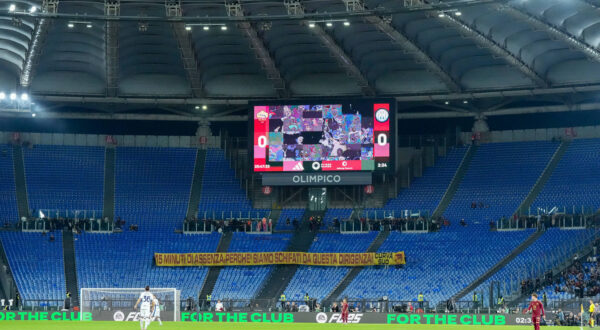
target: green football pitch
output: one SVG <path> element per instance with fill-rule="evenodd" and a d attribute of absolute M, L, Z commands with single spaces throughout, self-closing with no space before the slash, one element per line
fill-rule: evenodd
<path fill-rule="evenodd" d="M 455 330 L 477 330 L 486 329 L 509 330 L 532 330 L 534 326 L 471 326 L 449 325 L 385 325 L 363 324 L 309 324 L 305 323 L 289 324 L 265 324 L 233 323 L 181 323 L 164 322 L 162 327 L 156 323 L 152 323 L 148 329 L 154 330 L 198 329 L 199 330 L 210 329 L 229 330 L 227 329 L 262 330 L 280 329 L 301 330 L 356 329 L 360 330 L 383 329 L 408 330 L 442 329 Z M 55 321 L 51 322 L 27 321 L 6 321 L 0 323 L 0 329 L 29 330 L 136 330 L 140 329 L 139 322 L 103 322 L 99 321 L 91 322 L 61 322 Z M 577 329 L 576 327 L 553 327 L 550 329 L 557 330 Z"/>

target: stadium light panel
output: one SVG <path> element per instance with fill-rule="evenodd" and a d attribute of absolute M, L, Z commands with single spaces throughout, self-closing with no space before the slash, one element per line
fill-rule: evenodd
<path fill-rule="evenodd" d="M 37 7 L 36 6 L 32 6 L 31 8 L 30 6 L 29 12 L 31 13 L 35 13 L 37 11 Z"/>
<path fill-rule="evenodd" d="M 72 23 L 68 23 L 67 27 L 68 25 L 68 28 L 73 28 L 74 26 L 74 24 Z"/>
<path fill-rule="evenodd" d="M 328 27 L 332 27 L 333 25 L 333 23 L 331 22 L 327 22 L 326 25 Z"/>
<path fill-rule="evenodd" d="M 89 22 L 86 26 L 86 28 L 89 28 L 87 29 L 92 28 L 92 24 L 90 23 Z"/>
<path fill-rule="evenodd" d="M 195 107 L 195 110 L 199 110 L 200 108 L 199 104 L 198 106 L 197 104 Z"/>
<path fill-rule="evenodd" d="M 350 26 L 350 22 L 346 21 L 342 24 L 345 26 Z"/>
<path fill-rule="evenodd" d="M 457 11 L 453 14 L 455 14 L 455 16 L 460 16 L 463 14 L 459 11 Z"/>
<path fill-rule="evenodd" d="M 0 100 L 2 100 L 6 99 L 6 94 L 4 92 L 0 92 Z"/>
<path fill-rule="evenodd" d="M 16 5 L 14 4 L 10 4 L 9 7 L 9 12 L 14 12 L 16 9 Z"/>
<path fill-rule="evenodd" d="M 192 27 L 188 25 L 189 26 L 185 26 L 185 30 L 187 31 L 191 31 L 192 29 Z"/>
<path fill-rule="evenodd" d="M 223 25 L 225 26 L 221 26 L 221 30 L 226 31 L 228 29 L 227 26 Z"/>
<path fill-rule="evenodd" d="M 444 103 L 445 105 L 449 105 L 449 101 L 445 101 Z"/>
<path fill-rule="evenodd" d="M 36 113 L 32 113 L 31 115 L 34 119 L 36 117 Z"/>
<path fill-rule="evenodd" d="M 21 100 L 23 101 L 27 101 L 29 98 L 27 93 L 22 93 L 21 96 Z"/>
<path fill-rule="evenodd" d="M 208 106 L 206 105 L 202 105 L 202 110 L 207 110 L 208 108 Z"/>
<path fill-rule="evenodd" d="M 440 13 L 439 12 L 438 17 L 442 18 L 446 16 L 445 15 L 444 13 Z"/>
<path fill-rule="evenodd" d="M 314 28 L 316 26 L 314 22 L 310 22 L 308 26 L 310 27 L 308 28 Z"/>
<path fill-rule="evenodd" d="M 10 97 L 10 100 L 16 100 L 17 96 L 16 93 L 11 93 L 9 97 Z"/>
<path fill-rule="evenodd" d="M 210 27 L 208 25 L 204 25 L 206 26 L 203 26 L 203 30 L 206 31 L 210 30 Z"/>
<path fill-rule="evenodd" d="M 467 104 L 468 102 L 468 100 L 463 100 L 463 104 Z"/>

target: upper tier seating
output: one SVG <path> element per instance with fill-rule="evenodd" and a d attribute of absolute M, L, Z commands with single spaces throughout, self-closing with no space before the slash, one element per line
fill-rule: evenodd
<path fill-rule="evenodd" d="M 390 252 L 405 251 L 407 263 L 404 268 L 365 267 L 343 293 L 341 297 L 348 297 L 352 299 L 370 299 L 377 300 L 384 296 L 388 296 L 390 301 L 415 301 L 420 291 L 424 294 L 426 300 L 431 302 L 432 306 L 447 299 L 468 285 L 509 253 L 532 233 L 533 230 L 509 232 L 489 232 L 484 235 L 478 234 L 478 230 L 473 227 L 467 227 L 453 232 L 441 232 L 425 234 L 411 234 L 392 232 L 380 248 L 378 252 Z"/>
<path fill-rule="evenodd" d="M 373 218 L 376 212 L 378 218 L 384 218 L 384 211 L 386 217 L 393 213 L 395 216 L 400 217 L 402 211 L 408 210 L 414 212 L 421 211 L 422 215 L 432 214 L 441 200 L 465 155 L 467 147 L 452 148 L 446 156 L 438 159 L 434 166 L 425 169 L 422 177 L 415 178 L 411 183 L 410 187 L 401 190 L 396 198 L 390 199 L 382 209 L 368 209 L 369 218 Z"/>
<path fill-rule="evenodd" d="M 311 297 L 315 298 L 320 302 L 329 295 L 331 291 L 335 289 L 336 285 L 344 278 L 349 271 L 351 267 L 331 267 L 309 266 L 300 266 L 285 290 L 286 299 L 291 300 L 302 301 L 306 292 Z M 330 234 L 320 233 L 310 247 L 309 252 L 314 253 L 355 253 L 366 252 L 369 247 L 377 235 L 377 231 L 368 233 L 352 234 Z"/>
<path fill-rule="evenodd" d="M 16 197 L 16 191 L 14 175 L 14 169 L 12 151 L 12 147 L 5 144 L 0 144 L 0 223 L 3 224 L 7 222 L 12 223 L 18 221 L 18 211 Z"/>
<path fill-rule="evenodd" d="M 190 193 L 196 153 L 196 149 L 184 148 L 154 148 L 132 147 L 119 147 L 116 154 L 115 183 L 115 216 L 120 217 L 126 221 L 126 225 L 132 223 L 140 225 L 140 230 L 155 230 L 161 233 L 170 232 L 177 228 L 181 228 L 186 214 Z"/>
<path fill-rule="evenodd" d="M 571 144 L 563 156 L 546 184 L 534 202 L 531 209 L 532 213 L 536 213 L 536 208 L 550 209 L 556 206 L 562 209 L 565 208 L 567 213 L 580 213 L 582 205 L 588 211 L 595 212 L 600 206 L 600 165 L 600 139 L 575 139 Z"/>
<path fill-rule="evenodd" d="M 470 224 L 481 224 L 482 230 L 486 230 L 490 221 L 496 221 L 503 217 L 511 217 L 525 198 L 541 174 L 558 147 L 558 143 L 542 141 L 534 142 L 498 143 L 482 144 L 475 153 L 467 171 L 444 215 L 453 223 L 457 223 L 463 218 Z M 484 207 L 471 208 L 472 202 L 483 203 Z"/>
<path fill-rule="evenodd" d="M 157 235 L 151 232 L 145 231 L 135 232 L 125 231 L 119 234 L 109 234 L 87 233 L 76 236 L 75 246 L 78 282 L 80 288 L 141 288 L 147 285 L 156 288 L 176 288 L 181 290 L 182 301 L 188 297 L 197 297 L 204 282 L 205 277 L 208 271 L 208 267 L 158 267 L 153 265 L 153 258 L 155 252 L 168 253 L 216 252 L 221 235 L 217 233 L 184 235 L 165 231 Z"/>
<path fill-rule="evenodd" d="M 52 233 L 55 237 L 55 241 L 50 243 L 49 236 L 38 233 L 10 232 L 0 232 L 0 238 L 21 297 L 26 306 L 61 306 L 66 293 L 66 283 L 64 269 L 62 241 L 62 232 L 58 231 Z"/>
<path fill-rule="evenodd" d="M 213 211 L 216 219 L 227 218 L 231 216 L 235 218 L 240 217 L 240 212 L 242 212 L 241 217 L 247 217 L 249 213 L 254 217 L 262 217 L 268 215 L 268 210 L 253 209 L 250 201 L 246 196 L 245 192 L 241 189 L 239 180 L 235 177 L 235 173 L 225 156 L 224 150 L 220 149 L 211 148 L 207 150 L 202 186 L 201 198 L 199 205 L 199 217 L 202 217 L 203 212 L 208 211 L 211 218 Z"/>
<path fill-rule="evenodd" d="M 224 267 L 221 271 L 212 293 L 212 299 L 238 299 L 242 300 L 254 298 L 258 292 L 262 287 L 263 283 L 275 266 L 245 266 L 243 267 Z M 241 232 L 235 232 L 229 247 L 228 252 L 269 252 L 284 251 L 289 244 L 291 238 L 291 234 L 274 234 L 270 235 L 256 234 L 248 234 Z"/>
<path fill-rule="evenodd" d="M 55 217 L 55 210 L 59 210 L 60 217 L 75 217 L 73 211 L 78 210 L 96 211 L 96 218 L 100 218 L 103 207 L 104 163 L 104 147 L 36 145 L 32 148 L 24 148 L 24 160 L 29 206 L 31 210 L 50 210 L 50 216 Z M 79 213 L 78 217 L 83 217 L 84 213 Z M 91 212 L 86 215 L 91 218 Z"/>

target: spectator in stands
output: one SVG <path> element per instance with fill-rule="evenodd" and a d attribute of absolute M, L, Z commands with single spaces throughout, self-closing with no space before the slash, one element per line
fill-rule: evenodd
<path fill-rule="evenodd" d="M 295 302 L 292 302 L 290 309 L 291 312 L 298 312 L 298 307 Z"/>
<path fill-rule="evenodd" d="M 291 225 L 291 221 L 289 217 L 287 217 L 286 220 L 286 224 L 287 226 Z"/>
<path fill-rule="evenodd" d="M 267 221 L 266 217 L 263 217 L 262 220 L 262 231 L 267 231 Z"/>
<path fill-rule="evenodd" d="M 335 313 L 339 313 L 340 311 L 338 304 L 335 302 L 333 302 L 331 309 L 331 311 Z"/>
<path fill-rule="evenodd" d="M 471 208 L 473 209 L 477 208 L 477 204 L 474 200 L 471 204 Z"/>
<path fill-rule="evenodd" d="M 218 300 L 215 306 L 215 310 L 218 312 L 220 312 L 224 311 L 224 307 L 223 303 L 219 300 Z"/>
<path fill-rule="evenodd" d="M 464 218 L 460 220 L 460 224 L 462 227 L 466 227 L 467 225 L 467 224 L 464 219 Z"/>
<path fill-rule="evenodd" d="M 290 312 L 291 310 L 291 306 L 289 301 L 287 302 L 286 303 L 284 309 L 285 312 Z"/>

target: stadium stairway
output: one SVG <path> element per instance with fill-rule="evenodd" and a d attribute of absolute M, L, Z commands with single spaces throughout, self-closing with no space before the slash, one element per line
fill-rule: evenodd
<path fill-rule="evenodd" d="M 440 202 L 437 207 L 432 214 L 432 218 L 436 218 L 442 215 L 452 200 L 455 194 L 459 187 L 460 183 L 464 177 L 466 173 L 470 163 L 477 149 L 477 145 L 471 145 L 468 149 L 463 158 L 463 159 L 449 185 Z"/>
<path fill-rule="evenodd" d="M 202 183 L 206 158 L 206 150 L 202 149 L 198 149 L 196 155 L 194 170 L 188 206 L 186 213 L 187 217 L 195 217 L 198 210 L 199 203 L 201 198 L 202 187 Z"/>
<path fill-rule="evenodd" d="M 13 146 L 13 158 L 16 192 L 17 203 L 19 218 L 30 216 L 29 215 L 29 205 L 28 201 L 26 181 L 25 172 L 23 151 L 21 146 Z"/>
<path fill-rule="evenodd" d="M 334 300 L 341 296 L 347 287 L 355 278 L 362 270 L 365 267 L 353 267 L 346 275 L 337 285 L 333 291 L 324 299 L 323 298 L 322 306 L 330 306 Z M 378 250 L 388 237 L 391 231 L 380 231 L 375 239 L 368 248 L 367 252 L 377 252 Z"/>
<path fill-rule="evenodd" d="M 16 292 L 16 287 L 14 278 L 12 274 L 6 253 L 3 246 L 0 241 L 0 269 L 3 269 L 0 273 L 0 299 L 6 299 L 6 301 L 11 298 L 13 298 Z"/>
<path fill-rule="evenodd" d="M 557 166 L 571 143 L 571 141 L 563 141 L 557 149 L 551 159 L 531 190 L 527 196 L 523 201 L 515 213 L 520 213 L 527 212 L 552 175 Z"/>
<path fill-rule="evenodd" d="M 67 290 L 71 293 L 71 298 L 72 306 L 79 306 L 79 295 L 77 275 L 75 257 L 75 253 L 73 232 L 69 230 L 65 230 L 63 233 L 63 251 L 64 267 L 66 286 Z"/>
<path fill-rule="evenodd" d="M 222 266 L 218 267 L 209 267 L 208 273 L 206 277 L 201 290 L 199 294 L 199 299 L 203 300 L 208 295 L 212 293 L 220 273 L 223 267 Z M 216 253 L 224 253 L 228 251 L 233 236 L 233 232 L 225 232 L 222 236 L 219 242 Z"/>
<path fill-rule="evenodd" d="M 116 156 L 114 147 L 107 147 L 105 150 L 104 177 L 103 207 L 103 217 L 107 217 L 112 220 L 114 220 L 115 206 L 115 160 Z"/>
<path fill-rule="evenodd" d="M 269 219 L 273 220 L 272 221 L 272 224 L 273 232 L 277 231 L 274 229 L 277 227 L 277 223 L 281 214 L 282 210 L 280 209 L 272 209 L 269 215 Z"/>
<path fill-rule="evenodd" d="M 544 231 L 536 231 L 532 234 L 524 241 L 507 255 L 477 279 L 468 285 L 452 297 L 455 301 L 459 300 L 467 294 L 475 289 L 510 262 L 521 253 L 534 243 L 537 239 L 543 235 Z"/>
<path fill-rule="evenodd" d="M 277 300 L 284 291 L 298 269 L 298 265 L 276 265 L 268 279 L 264 281 L 263 285 L 256 297 L 258 303 L 263 304 L 268 300 Z M 287 250 L 291 252 L 308 252 L 309 249 L 314 240 L 317 233 L 309 230 L 308 219 L 312 216 L 319 216 L 324 217 L 324 211 L 306 211 L 302 219 L 300 229 L 299 231 L 294 232 Z"/>

